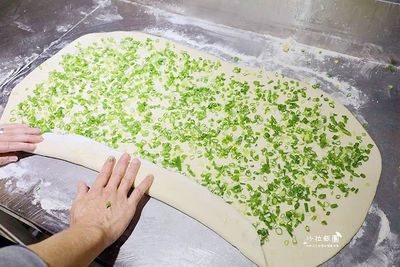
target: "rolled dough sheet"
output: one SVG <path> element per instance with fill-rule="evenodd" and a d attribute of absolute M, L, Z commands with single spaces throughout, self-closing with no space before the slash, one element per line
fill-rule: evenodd
<path fill-rule="evenodd" d="M 154 173 L 155 179 L 149 192 L 150 196 L 154 197 L 172 206 L 203 223 L 240 250 L 247 257 L 260 266 L 315 266 L 329 259 L 348 243 L 362 225 L 374 197 L 381 172 L 381 157 L 378 148 L 368 134 L 362 142 L 374 144 L 371 150 L 369 162 L 356 170 L 367 174 L 357 195 L 351 194 L 346 198 L 342 198 L 335 202 L 340 205 L 330 217 L 328 225 L 322 225 L 318 222 L 312 221 L 310 216 L 305 218 L 305 224 L 309 225 L 312 230 L 307 233 L 303 227 L 298 227 L 293 231 L 298 244 L 287 244 L 287 237 L 283 235 L 270 234 L 268 242 L 261 246 L 256 231 L 247 217 L 225 202 L 188 178 L 180 174 L 168 171 L 144 160 L 136 182 L 140 182 L 147 173 Z M 157 39 L 162 43 L 168 40 L 137 32 L 111 32 L 107 33 L 96 33 L 85 35 L 72 42 L 25 77 L 13 90 L 0 122 L 5 123 L 9 122 L 12 110 L 17 108 L 18 104 L 31 94 L 36 84 L 46 81 L 51 70 L 61 70 L 59 63 L 62 59 L 62 55 L 71 54 L 77 51 L 76 44 L 87 46 L 104 38 L 111 37 L 118 41 L 126 37 L 132 37 L 137 40 L 144 41 L 148 38 Z M 110 149 L 103 145 L 85 137 L 74 135 L 44 134 L 44 141 L 38 145 L 34 153 L 66 160 L 98 171 L 108 155 L 119 156 L 121 152 Z M 174 49 L 178 51 L 185 51 L 192 56 L 221 62 L 223 70 L 229 74 L 235 65 L 227 63 L 205 53 L 174 43 Z M 362 126 L 346 108 L 339 103 L 335 101 L 335 112 L 349 117 L 348 128 L 358 134 L 366 132 Z M 307 89 L 307 94 L 313 97 L 322 95 L 332 100 L 334 99 L 319 89 L 311 89 L 309 84 L 299 83 Z M 242 70 L 251 73 L 260 73 L 259 69 L 240 66 Z M 271 79 L 276 79 L 276 74 L 264 72 Z M 121 143 L 120 150 L 130 150 Z M 291 80 L 284 77 L 283 81 Z"/>

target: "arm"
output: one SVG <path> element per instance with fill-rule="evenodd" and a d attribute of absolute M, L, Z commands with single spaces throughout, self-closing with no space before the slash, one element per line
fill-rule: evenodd
<path fill-rule="evenodd" d="M 100 229 L 90 228 L 77 228 L 69 228 L 57 234 L 56 234 L 41 242 L 28 246 L 28 248 L 34 252 L 49 266 L 87 266 L 98 255 L 105 249 L 105 239 L 104 235 Z"/>
<path fill-rule="evenodd" d="M 132 219 L 139 201 L 150 186 L 153 180 L 153 175 L 147 176 L 140 185 L 136 187 L 128 198 L 128 193 L 134 181 L 140 166 L 140 161 L 134 158 L 129 165 L 130 156 L 125 153 L 120 159 L 114 169 L 115 161 L 113 157 L 109 158 L 104 164 L 102 169 L 93 185 L 90 189 L 82 182 L 78 182 L 78 191 L 71 209 L 70 218 L 70 228 L 55 235 L 39 243 L 27 246 L 40 257 L 50 266 L 86 266 L 107 247 L 117 240 L 122 234 Z"/>

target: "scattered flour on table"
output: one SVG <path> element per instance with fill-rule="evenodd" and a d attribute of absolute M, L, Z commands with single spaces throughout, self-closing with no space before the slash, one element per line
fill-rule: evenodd
<path fill-rule="evenodd" d="M 372 205 L 371 207 L 371 211 L 370 212 L 376 215 L 380 218 L 380 224 L 378 238 L 376 244 L 377 246 L 381 244 L 384 240 L 388 238 L 391 233 L 389 220 L 388 219 L 385 213 L 376 205 Z"/>
<path fill-rule="evenodd" d="M 30 54 L 32 55 L 26 56 L 18 56 L 6 62 L 3 62 L 0 64 L 4 66 L 0 69 L 0 88 L 2 87 L 9 82 L 14 80 L 18 78 L 18 74 L 23 67 L 29 64 L 35 60 L 39 57 L 39 54 L 35 53 Z M 2 92 L 3 94 L 7 94 L 13 88 L 9 88 L 5 87 Z"/>
<path fill-rule="evenodd" d="M 6 179 L 10 178 L 12 179 L 7 181 L 6 188 L 14 192 L 21 193 L 26 193 L 34 187 L 37 182 L 37 180 L 34 176 L 29 174 L 28 169 L 29 169 L 26 163 L 22 160 L 17 163 L 12 163 L 0 168 L 0 179 Z M 14 181 L 14 188 L 12 185 L 12 181 Z"/>
<path fill-rule="evenodd" d="M 373 204 L 370 209 L 369 214 L 379 217 L 379 222 L 376 244 L 375 242 L 374 248 L 369 258 L 362 263 L 360 263 L 356 266 L 362 267 L 377 266 L 391 266 L 400 255 L 400 245 L 398 242 L 398 235 L 392 232 L 390 227 L 390 223 L 385 213 L 379 208 L 377 204 Z M 359 239 L 363 237 L 366 232 L 366 220 L 357 234 L 353 238 L 349 244 L 350 247 L 354 247 Z"/>
<path fill-rule="evenodd" d="M 22 160 L 20 164 L 15 163 L 9 164 L 5 166 L 0 168 L 0 179 L 4 179 L 12 177 L 21 178 L 27 174 L 28 174 L 28 172 L 26 168 L 23 167 L 24 163 Z"/>
<path fill-rule="evenodd" d="M 111 22 L 120 20 L 124 19 L 118 14 L 107 13 L 105 14 L 101 14 L 95 17 L 97 18 L 95 19 L 106 22 Z"/>
<path fill-rule="evenodd" d="M 72 199 L 68 195 L 63 193 L 56 189 L 56 187 L 49 182 L 42 179 L 40 179 L 40 182 L 35 190 L 34 197 L 32 204 L 40 203 L 42 208 L 49 213 L 53 211 L 62 210 L 69 210 L 72 204 Z"/>
<path fill-rule="evenodd" d="M 34 32 L 32 28 L 30 26 L 23 23 L 19 21 L 14 21 L 14 23 L 18 28 L 23 30 L 26 31 L 30 32 Z"/>
<path fill-rule="evenodd" d="M 111 1 L 112 0 L 93 0 L 93 2 L 95 6 L 106 7 L 110 6 L 112 4 Z"/>
<path fill-rule="evenodd" d="M 350 247 L 352 247 L 356 244 L 357 240 L 363 236 L 365 232 L 364 227 L 366 226 L 366 222 L 364 221 L 363 225 L 361 227 L 355 236 L 354 236 L 349 244 Z"/>
<path fill-rule="evenodd" d="M 372 205 L 370 212 L 380 217 L 380 223 L 378 236 L 375 248 L 372 252 L 372 256 L 370 257 L 363 263 L 359 266 L 365 267 L 370 266 L 389 266 L 393 264 L 400 256 L 400 245 L 398 242 L 398 235 L 390 231 L 390 224 L 386 215 L 377 205 Z"/>
<path fill-rule="evenodd" d="M 91 11 L 85 10 L 80 12 L 80 14 L 85 15 L 85 18 L 81 21 L 79 23 L 86 19 L 88 16 L 93 14 L 96 20 L 108 23 L 124 19 L 119 15 L 118 10 L 116 6 L 112 6 L 112 4 L 111 0 L 93 0 L 93 8 Z"/>
<path fill-rule="evenodd" d="M 42 175 L 31 170 L 32 166 L 23 159 L 18 162 L 6 165 L 0 169 L 0 180 L 5 179 L 9 179 L 5 185 L 6 189 L 16 193 L 24 194 L 33 191 L 33 196 L 32 205 L 40 204 L 41 208 L 50 214 L 55 214 L 52 212 L 62 210 L 69 210 L 72 204 L 73 199 L 66 193 L 59 190 L 50 182 L 42 177 Z"/>
<path fill-rule="evenodd" d="M 68 24 L 66 25 L 60 25 L 56 26 L 56 31 L 62 33 L 67 31 L 74 25 Z"/>
<path fill-rule="evenodd" d="M 11 68 L 11 64 L 7 62 L 8 63 L 2 63 L 6 65 L 4 67 L 0 69 L 0 87 L 2 87 L 3 83 L 6 81 L 9 76 L 13 74 L 14 70 Z"/>

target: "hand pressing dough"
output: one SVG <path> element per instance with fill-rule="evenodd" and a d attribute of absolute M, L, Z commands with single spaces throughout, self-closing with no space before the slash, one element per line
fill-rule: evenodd
<path fill-rule="evenodd" d="M 169 205 L 176 208 L 207 226 L 217 233 L 226 240 L 237 247 L 244 255 L 251 259 L 260 266 L 265 266 L 265 261 L 263 252 L 260 246 L 258 237 L 253 227 L 248 220 L 236 210 L 227 204 L 219 198 L 183 175 L 171 172 L 155 165 L 150 162 L 141 159 L 141 166 L 134 184 L 137 185 L 149 174 L 153 174 L 155 178 L 151 187 L 148 192 L 150 196 L 160 200 Z M 117 159 L 123 154 L 121 152 L 110 148 L 88 138 L 78 135 L 64 135 L 49 133 L 43 134 L 44 141 L 39 144 L 33 153 L 45 156 L 62 159 L 87 167 L 93 170 L 100 171 L 104 162 L 112 155 Z"/>
<path fill-rule="evenodd" d="M 338 207 L 330 217 L 328 225 L 323 225 L 317 221 L 312 221 L 310 216 L 306 217 L 305 223 L 312 229 L 309 233 L 302 227 L 297 227 L 294 231 L 298 245 L 286 244 L 287 236 L 270 234 L 269 239 L 264 245 L 260 245 L 258 236 L 248 217 L 204 188 L 183 175 L 163 169 L 147 161 L 142 160 L 142 166 L 137 179 L 134 183 L 139 183 L 149 173 L 153 173 L 156 178 L 148 194 L 172 206 L 203 223 L 240 250 L 247 257 L 260 266 L 314 266 L 322 263 L 334 255 L 349 242 L 362 224 L 374 197 L 381 171 L 381 159 L 379 151 L 368 133 L 362 141 L 366 144 L 374 144 L 370 154 L 368 164 L 364 164 L 356 170 L 366 174 L 366 178 L 358 185 L 360 189 L 358 194 L 351 194 L 346 198 L 342 198 L 336 201 Z M 163 43 L 167 40 L 136 32 L 113 32 L 88 34 L 77 39 L 33 71 L 13 89 L 7 105 L 0 122 L 7 123 L 12 116 L 12 110 L 17 109 L 19 103 L 32 94 L 35 85 L 47 80 L 50 71 L 63 69 L 59 64 L 62 60 L 62 55 L 71 54 L 79 50 L 75 47 L 79 43 L 86 47 L 95 42 L 111 37 L 117 41 L 129 36 L 144 42 L 147 38 L 158 39 Z M 64 135 L 45 133 L 43 142 L 39 144 L 34 152 L 41 155 L 63 159 L 99 171 L 107 156 L 112 155 L 119 157 L 120 153 L 88 138 L 76 135 Z M 188 48 L 178 44 L 174 44 L 174 50 L 178 51 L 182 50 L 194 57 L 200 57 L 221 63 L 224 72 L 234 75 L 232 71 L 234 65 L 222 61 L 205 53 Z M 348 116 L 349 121 L 347 126 L 351 132 L 359 134 L 366 133 L 364 129 L 348 110 L 336 101 L 335 106 L 335 113 Z M 307 94 L 313 97 L 323 96 L 332 100 L 330 96 L 318 89 L 312 89 L 309 85 L 300 83 L 307 88 Z M 242 72 L 259 73 L 260 69 L 241 67 Z M 263 72 L 270 79 L 276 80 L 277 76 L 271 73 Z M 309 237 L 323 240 L 328 237 L 330 241 L 312 242 Z M 121 145 L 119 150 L 130 150 L 127 146 Z M 251 75 L 241 79 L 252 81 Z M 317 216 L 323 216 L 322 212 L 316 211 Z M 316 205 L 316 200 L 312 200 L 310 205 Z M 282 81 L 291 81 L 283 77 Z M 332 240 L 334 234 L 338 239 Z M 328 114 L 328 110 L 322 110 Z"/>

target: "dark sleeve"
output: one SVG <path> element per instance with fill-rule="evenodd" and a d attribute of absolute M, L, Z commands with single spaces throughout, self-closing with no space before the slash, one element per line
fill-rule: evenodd
<path fill-rule="evenodd" d="M 1 266 L 16 267 L 47 267 L 44 261 L 32 251 L 26 247 L 19 245 L 14 245 L 0 248 L 0 260 Z"/>

